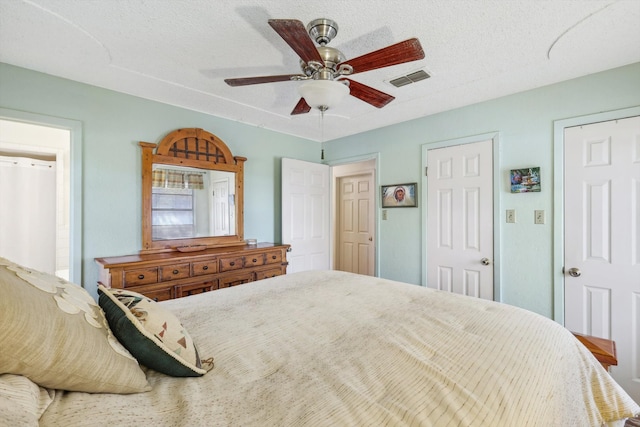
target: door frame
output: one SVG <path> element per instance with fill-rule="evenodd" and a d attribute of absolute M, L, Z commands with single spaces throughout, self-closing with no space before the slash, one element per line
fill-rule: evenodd
<path fill-rule="evenodd" d="M 554 169 L 553 234 L 553 259 L 552 263 L 553 273 L 553 320 L 564 326 L 565 322 L 564 275 L 563 271 L 564 263 L 564 164 L 565 160 L 564 151 L 564 132 L 565 128 L 614 120 L 640 115 L 640 106 L 592 114 L 554 121 L 553 145 Z"/>
<path fill-rule="evenodd" d="M 493 171 L 492 175 L 493 183 L 493 267 L 494 273 L 493 300 L 502 302 L 500 244 L 501 206 L 500 187 L 506 181 L 500 177 L 500 132 L 492 132 L 465 137 L 423 144 L 421 147 L 422 153 L 422 183 L 421 195 L 422 199 L 421 209 L 422 233 L 422 286 L 427 286 L 427 245 L 428 239 L 426 226 L 428 219 L 427 208 L 429 201 L 427 195 L 428 173 L 427 169 L 428 153 L 429 150 L 473 143 L 489 140 L 492 140 L 493 164 Z"/>
<path fill-rule="evenodd" d="M 82 276 L 82 144 L 82 123 L 79 121 L 3 108 L 0 108 L 0 119 L 54 128 L 70 130 L 70 202 L 69 211 L 70 215 L 69 222 L 69 281 L 79 284 L 83 283 Z"/>
<path fill-rule="evenodd" d="M 330 269 L 334 269 L 336 237 L 337 229 L 337 223 L 336 218 L 338 206 L 336 199 L 336 190 L 339 177 L 335 175 L 333 167 L 373 160 L 374 162 L 374 168 L 373 172 L 374 176 L 374 216 L 375 231 L 374 258 L 375 265 L 374 270 L 374 276 L 380 277 L 380 258 L 379 260 L 380 235 L 379 208 L 381 205 L 379 191 L 376 190 L 380 187 L 379 169 L 380 157 L 380 152 L 376 152 L 367 154 L 339 159 L 323 162 L 330 167 L 330 192 L 329 203 L 331 212 L 330 217 L 330 237 L 329 241 L 330 261 Z"/>

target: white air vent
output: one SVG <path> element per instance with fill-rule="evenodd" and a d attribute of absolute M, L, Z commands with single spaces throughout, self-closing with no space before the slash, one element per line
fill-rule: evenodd
<path fill-rule="evenodd" d="M 430 76 L 427 72 L 423 70 L 419 70 L 406 75 L 395 78 L 389 81 L 389 83 L 397 87 L 403 86 L 423 80 L 429 78 Z"/>

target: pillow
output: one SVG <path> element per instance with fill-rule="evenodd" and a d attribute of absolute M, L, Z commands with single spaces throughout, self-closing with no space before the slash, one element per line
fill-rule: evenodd
<path fill-rule="evenodd" d="M 0 341 L 2 348 L 0 352 L 0 374 L 23 375 L 43 387 L 85 392 L 132 393 L 150 390 L 144 373 L 135 359 L 117 340 L 111 333 L 104 315 L 95 301 L 83 288 L 52 275 L 25 268 L 0 257 Z"/>
<path fill-rule="evenodd" d="M 24 376 L 9 374 L 2 374 L 0 377 L 0 425 L 5 426 L 32 426 L 37 427 L 41 416 L 51 403 L 55 394 L 54 390 L 41 387 L 36 384 Z"/>
<path fill-rule="evenodd" d="M 187 377 L 202 376 L 213 367 L 213 359 L 201 361 L 196 347 L 189 334 L 174 314 L 146 296 L 135 292 L 123 289 L 108 289 L 99 284 L 99 303 L 104 311 L 109 324 L 114 334 L 118 339 L 137 359 L 142 365 L 168 375 L 178 377 Z"/>

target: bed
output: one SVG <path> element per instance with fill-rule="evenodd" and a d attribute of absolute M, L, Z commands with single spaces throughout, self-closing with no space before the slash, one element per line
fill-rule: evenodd
<path fill-rule="evenodd" d="M 194 376 L 174 377 L 140 365 L 141 377 L 133 371 L 125 376 L 142 380 L 144 391 L 94 392 L 72 391 L 51 387 L 51 382 L 23 370 L 32 362 L 9 360 L 5 345 L 0 352 L 0 425 L 85 426 L 366 426 L 599 426 L 639 414 L 640 409 L 573 335 L 558 324 L 539 315 L 509 305 L 452 294 L 388 280 L 336 271 L 310 271 L 281 276 L 226 289 L 154 304 L 176 316 L 197 351 Z M 25 311 L 36 302 L 13 309 L 1 301 L 18 287 L 31 288 L 13 277 L 22 268 L 0 258 L 0 341 L 11 317 L 23 316 L 18 323 L 30 322 Z M 60 286 L 75 286 L 58 281 L 51 293 L 67 301 L 83 300 L 78 290 L 59 292 Z M 89 373 L 106 374 L 121 372 L 100 361 Z M 45 288 L 46 276 L 29 271 L 34 277 L 22 280 Z M 100 354 L 93 343 L 92 359 Z M 82 313 L 86 319 L 91 308 L 84 307 Z M 105 331 L 107 338 L 113 341 L 112 331 Z M 40 325 L 50 323 L 41 317 Z"/>

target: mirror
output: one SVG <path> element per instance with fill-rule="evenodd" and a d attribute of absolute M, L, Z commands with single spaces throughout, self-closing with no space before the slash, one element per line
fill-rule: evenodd
<path fill-rule="evenodd" d="M 211 170 L 206 172 L 200 169 L 165 165 L 156 163 L 152 165 L 152 240 L 188 239 L 193 238 L 216 236 L 227 236 L 235 234 L 235 173 Z"/>
<path fill-rule="evenodd" d="M 216 136 L 201 129 L 191 128 L 174 130 L 160 142 L 155 153 L 156 144 L 140 142 L 142 149 L 142 187 L 143 209 L 142 226 L 143 248 L 141 252 L 186 251 L 205 249 L 209 247 L 239 245 L 244 244 L 243 235 L 243 165 L 246 158 L 232 156 L 227 146 Z"/>

